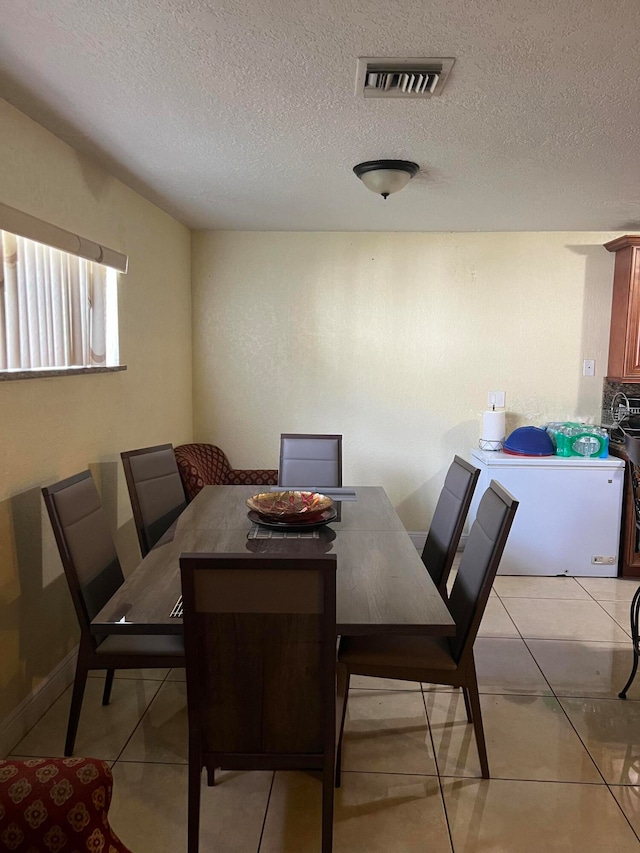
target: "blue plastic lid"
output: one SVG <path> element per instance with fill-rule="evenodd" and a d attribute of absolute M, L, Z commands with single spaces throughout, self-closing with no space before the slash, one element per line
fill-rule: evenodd
<path fill-rule="evenodd" d="M 504 452 L 508 454 L 527 456 L 549 456 L 554 455 L 554 447 L 551 438 L 545 429 L 532 426 L 526 426 L 515 429 L 506 439 L 504 445 Z"/>

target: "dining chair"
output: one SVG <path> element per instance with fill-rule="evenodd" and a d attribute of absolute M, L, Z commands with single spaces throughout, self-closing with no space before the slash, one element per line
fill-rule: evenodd
<path fill-rule="evenodd" d="M 338 661 L 344 668 L 338 687 L 339 697 L 344 702 L 337 756 L 337 778 L 339 783 L 342 745 L 350 675 L 359 675 L 448 685 L 462 688 L 468 720 L 474 727 L 483 779 L 490 776 L 481 713 L 473 650 L 473 646 L 518 504 L 517 500 L 493 480 L 479 503 L 477 515 L 470 532 L 448 603 L 456 628 L 455 636 L 451 638 L 387 634 L 379 635 L 342 637 L 339 644 Z"/>
<path fill-rule="evenodd" d="M 480 470 L 456 455 L 447 472 L 443 486 L 439 496 L 422 553 L 422 560 L 434 583 L 445 600 L 447 595 L 447 584 L 467 515 L 480 473 Z"/>
<path fill-rule="evenodd" d="M 213 786 L 215 769 L 260 770 L 309 769 L 322 770 L 322 852 L 331 853 L 335 770 L 336 715 L 336 555 L 312 557 L 201 553 L 181 555 L 180 561 L 184 609 L 183 624 L 185 644 L 189 733 L 188 811 L 188 853 L 197 853 L 199 844 L 199 817 L 202 767 L 207 769 L 207 784 Z"/>
<path fill-rule="evenodd" d="M 192 443 L 175 447 L 175 456 L 187 500 L 191 501 L 205 485 L 277 485 L 278 472 L 274 469 L 233 469 L 223 451 L 215 445 L 204 443 Z"/>
<path fill-rule="evenodd" d="M 121 453 L 122 461 L 142 556 L 145 557 L 186 507 L 186 499 L 172 444 L 165 444 Z"/>
<path fill-rule="evenodd" d="M 54 758 L 5 759 L 0 761 L 0 850 L 18 853 L 59 853 L 83 850 L 110 853 L 131 853 L 112 830 L 108 815 L 112 799 L 113 777 L 108 762 L 93 758 Z"/>
<path fill-rule="evenodd" d="M 342 435 L 306 434 L 281 434 L 278 485 L 288 489 L 305 488 L 342 487 Z"/>
<path fill-rule="evenodd" d="M 634 505 L 634 514 L 636 525 L 636 537 L 640 526 L 640 439 L 625 432 L 625 450 L 628 461 L 628 473 Z M 633 657 L 631 673 L 625 685 L 618 695 L 622 699 L 626 699 L 628 691 L 636 676 L 640 654 L 640 633 L 639 628 L 640 606 L 640 585 L 632 598 L 630 609 L 630 628 L 631 632 Z"/>
<path fill-rule="evenodd" d="M 181 637 L 169 635 L 128 635 L 103 633 L 97 636 L 90 632 L 90 623 L 125 580 L 98 493 L 91 474 L 88 470 L 41 490 L 52 526 L 80 628 L 80 641 L 64 752 L 67 757 L 73 753 L 88 671 L 93 670 L 106 670 L 106 675 L 102 704 L 109 704 L 115 669 L 184 667 L 184 645 Z"/>

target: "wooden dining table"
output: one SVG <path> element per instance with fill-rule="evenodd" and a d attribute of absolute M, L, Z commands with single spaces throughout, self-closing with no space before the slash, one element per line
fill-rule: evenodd
<path fill-rule="evenodd" d="M 308 557 L 331 553 L 337 556 L 336 594 L 337 598 L 337 633 L 342 636 L 381 633 L 418 634 L 434 636 L 450 636 L 456 632 L 453 619 L 424 566 L 416 549 L 382 487 L 356 487 L 348 501 L 335 496 L 338 518 L 327 525 L 300 533 L 262 527 L 249 520 L 246 499 L 256 493 L 256 486 L 205 486 L 91 622 L 93 634 L 182 633 L 182 619 L 171 615 L 181 594 L 179 559 L 182 553 L 251 553 Z"/>

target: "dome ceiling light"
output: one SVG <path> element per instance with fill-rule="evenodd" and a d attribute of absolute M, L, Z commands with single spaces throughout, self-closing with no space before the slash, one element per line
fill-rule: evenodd
<path fill-rule="evenodd" d="M 371 191 L 381 195 L 385 200 L 391 194 L 404 188 L 419 170 L 419 166 L 414 162 L 401 160 L 377 160 L 364 162 L 355 166 L 353 170 L 357 177 L 361 179 L 365 186 Z"/>

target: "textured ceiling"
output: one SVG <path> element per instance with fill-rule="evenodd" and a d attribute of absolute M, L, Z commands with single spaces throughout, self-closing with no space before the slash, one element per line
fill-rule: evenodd
<path fill-rule="evenodd" d="M 637 163 L 640 128 L 640 3 L 636 0 L 404 0 L 363 0 L 350 10 L 339 0 L 3 0 L 0 33 L 0 95 L 191 227 L 202 229 L 437 231 L 548 230 L 640 230 L 640 170 Z M 366 100 L 353 94 L 357 56 L 451 56 L 457 59 L 442 96 L 427 100 Z M 385 201 L 371 194 L 351 172 L 357 162 L 380 158 L 414 159 L 422 169 L 405 190 Z"/>

